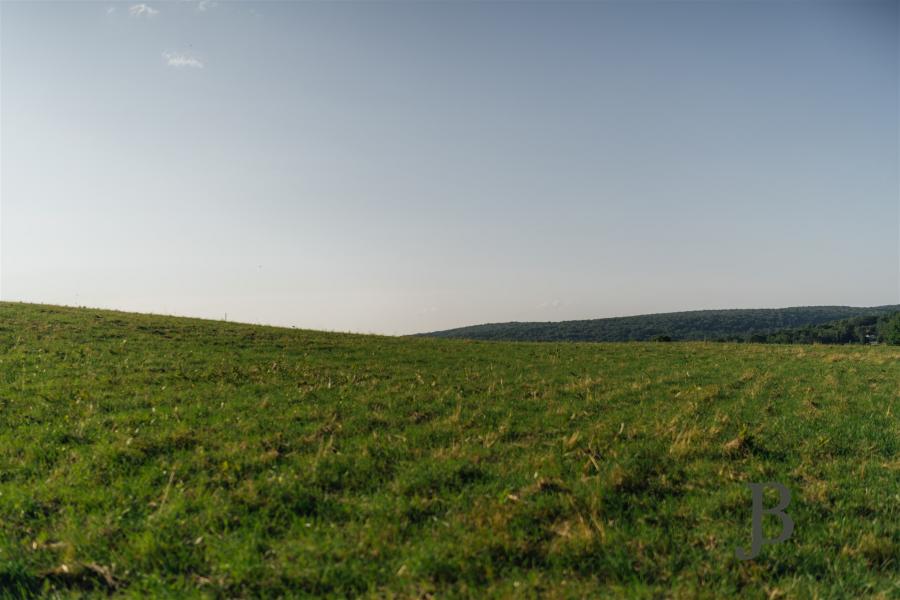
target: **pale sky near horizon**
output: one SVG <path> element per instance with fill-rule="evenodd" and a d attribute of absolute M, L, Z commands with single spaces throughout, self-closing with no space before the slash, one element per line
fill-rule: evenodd
<path fill-rule="evenodd" d="M 898 303 L 898 5 L 896 1 L 504 2 L 0 2 L 0 299 L 113 308 L 315 328 L 398 334 L 509 320 L 562 320 L 693 309 L 841 304 L 863 306 Z"/>

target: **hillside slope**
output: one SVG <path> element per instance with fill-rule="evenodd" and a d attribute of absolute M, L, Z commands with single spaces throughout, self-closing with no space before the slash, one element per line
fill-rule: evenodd
<path fill-rule="evenodd" d="M 815 325 L 855 317 L 881 315 L 900 310 L 900 305 L 875 307 L 821 306 L 772 309 L 736 309 L 691 311 L 584 320 L 553 322 L 515 322 L 483 324 L 421 334 L 426 337 L 513 341 L 586 341 L 599 342 L 648 341 L 657 336 L 668 336 L 675 340 L 713 340 L 771 333 L 781 329 Z"/>
<path fill-rule="evenodd" d="M 891 597 L 897 593 L 900 475 L 900 349 L 883 346 L 808 347 L 691 343 L 657 344 L 515 344 L 349 335 L 82 309 L 0 303 L 0 596 L 266 597 L 319 595 L 385 597 L 742 597 Z M 791 489 L 795 534 L 750 562 L 737 561 L 734 547 L 749 545 L 750 499 L 746 481 L 780 481 Z"/>

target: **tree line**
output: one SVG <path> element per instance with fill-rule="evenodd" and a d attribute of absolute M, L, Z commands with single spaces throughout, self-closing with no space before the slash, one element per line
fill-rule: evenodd
<path fill-rule="evenodd" d="M 653 314 L 597 319 L 550 322 L 521 322 L 491 323 L 423 334 L 432 337 L 514 341 L 583 341 L 598 342 L 687 340 L 796 343 L 864 343 L 873 332 L 881 339 L 888 335 L 883 331 L 879 332 L 877 325 L 879 318 L 900 312 L 900 304 L 867 308 L 838 306 L 797 307 L 774 309 L 742 309 L 708 310 Z"/>
<path fill-rule="evenodd" d="M 874 343 L 900 345 L 900 311 L 885 315 L 872 315 L 839 320 L 821 324 L 782 329 L 774 332 L 749 332 L 743 335 L 724 336 L 716 340 L 726 342 L 773 343 L 786 344 L 870 344 Z"/>

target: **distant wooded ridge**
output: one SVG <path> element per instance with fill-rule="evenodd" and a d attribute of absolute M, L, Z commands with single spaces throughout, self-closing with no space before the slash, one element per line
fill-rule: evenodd
<path fill-rule="evenodd" d="M 595 319 L 552 322 L 515 322 L 483 324 L 420 334 L 427 337 L 514 341 L 590 341 L 594 342 L 691 340 L 787 343 L 864 343 L 876 341 L 893 343 L 895 330 L 900 338 L 900 304 L 871 307 L 829 306 L 794 307 L 773 309 L 734 309 L 690 311 Z"/>

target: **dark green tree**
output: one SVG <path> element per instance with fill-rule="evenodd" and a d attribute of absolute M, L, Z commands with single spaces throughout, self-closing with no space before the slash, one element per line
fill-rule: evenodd
<path fill-rule="evenodd" d="M 895 314 L 881 321 L 878 325 L 877 331 L 879 340 L 886 344 L 900 345 L 900 313 L 895 313 Z"/>

